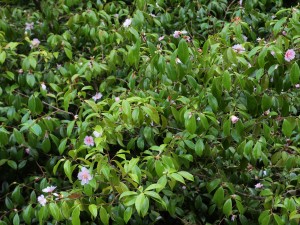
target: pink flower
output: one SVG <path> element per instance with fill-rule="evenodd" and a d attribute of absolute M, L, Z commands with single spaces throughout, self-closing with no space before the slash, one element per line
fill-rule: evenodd
<path fill-rule="evenodd" d="M 174 31 L 173 36 L 175 38 L 179 38 L 181 33 L 180 31 Z"/>
<path fill-rule="evenodd" d="M 33 48 L 35 48 L 39 46 L 40 42 L 37 38 L 34 38 L 31 42 L 31 43 L 30 47 Z"/>
<path fill-rule="evenodd" d="M 27 154 L 30 154 L 30 148 L 26 148 L 25 151 Z"/>
<path fill-rule="evenodd" d="M 41 85 L 41 89 L 46 91 L 47 89 L 47 88 L 44 82 L 42 82 Z"/>
<path fill-rule="evenodd" d="M 94 131 L 93 134 L 96 138 L 100 137 L 102 134 L 96 131 Z"/>
<path fill-rule="evenodd" d="M 88 169 L 84 167 L 83 166 L 81 170 L 78 174 L 78 178 L 81 182 L 81 186 L 82 185 L 88 184 L 91 179 L 92 181 L 92 177 Z"/>
<path fill-rule="evenodd" d="M 96 101 L 102 98 L 103 95 L 102 94 L 98 92 L 99 93 L 97 93 L 92 97 L 94 101 Z"/>
<path fill-rule="evenodd" d="M 88 146 L 94 146 L 94 141 L 92 136 L 86 136 L 84 139 L 84 144 Z"/>
<path fill-rule="evenodd" d="M 232 123 L 234 124 L 238 122 L 239 118 L 237 116 L 233 115 L 230 117 Z"/>
<path fill-rule="evenodd" d="M 43 189 L 41 190 L 46 193 L 50 193 L 54 191 L 56 188 L 56 186 L 49 186 Z"/>
<path fill-rule="evenodd" d="M 43 206 L 45 206 L 47 202 L 46 197 L 45 199 L 44 195 L 40 195 L 38 198 L 38 202 Z"/>
<path fill-rule="evenodd" d="M 160 41 L 162 41 L 164 38 L 164 36 L 162 36 L 157 39 Z"/>
<path fill-rule="evenodd" d="M 285 59 L 288 63 L 289 62 L 295 58 L 295 51 L 292 49 L 288 49 L 285 54 Z"/>
<path fill-rule="evenodd" d="M 241 53 L 245 52 L 245 48 L 240 44 L 235 44 L 237 45 L 232 46 L 232 48 L 235 52 L 240 53 Z"/>
<path fill-rule="evenodd" d="M 126 19 L 123 24 L 124 27 L 126 28 L 130 26 L 132 21 L 131 19 Z"/>
<path fill-rule="evenodd" d="M 115 101 L 118 102 L 120 101 L 120 97 L 115 97 Z"/>
<path fill-rule="evenodd" d="M 258 182 L 255 186 L 255 189 L 259 189 L 263 187 L 263 184 L 259 183 Z"/>
<path fill-rule="evenodd" d="M 300 84 L 295 84 L 295 88 L 300 88 Z"/>
<path fill-rule="evenodd" d="M 271 51 L 271 55 L 274 56 L 275 56 L 275 51 Z"/>

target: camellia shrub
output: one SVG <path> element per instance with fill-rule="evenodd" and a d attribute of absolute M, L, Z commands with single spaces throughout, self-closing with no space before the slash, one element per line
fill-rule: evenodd
<path fill-rule="evenodd" d="M 283 6 L 280 0 L 254 0 L 234 1 L 220 0 L 169 1 L 161 0 L 109 1 L 51 0 L 35 1 L 5 0 L 0 3 L 0 185 L 0 224 L 73 224 L 227 224 L 298 225 L 300 221 L 300 116 L 300 70 L 299 66 L 300 34 L 300 5 Z"/>

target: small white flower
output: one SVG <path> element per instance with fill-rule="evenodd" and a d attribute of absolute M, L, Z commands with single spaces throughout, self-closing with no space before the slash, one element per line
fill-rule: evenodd
<path fill-rule="evenodd" d="M 50 193 L 54 191 L 56 188 L 56 186 L 49 186 L 43 189 L 41 190 L 46 193 Z"/>
<path fill-rule="evenodd" d="M 34 23 L 33 22 L 29 23 L 25 23 L 25 27 L 26 25 L 25 30 L 29 30 L 29 31 L 33 29 L 34 25 Z"/>
<path fill-rule="evenodd" d="M 46 91 L 47 89 L 47 88 L 44 82 L 42 82 L 41 85 L 41 89 Z"/>
<path fill-rule="evenodd" d="M 274 56 L 275 56 L 275 51 L 271 51 L 271 55 Z"/>
<path fill-rule="evenodd" d="M 22 74 L 24 72 L 23 69 L 19 69 L 18 72 L 20 74 Z"/>
<path fill-rule="evenodd" d="M 237 216 L 238 215 L 232 215 L 231 217 L 231 221 L 235 221 L 235 220 Z"/>
<path fill-rule="evenodd" d="M 259 42 L 262 40 L 259 36 L 256 40 Z"/>
<path fill-rule="evenodd" d="M 300 88 L 300 84 L 296 84 L 295 87 L 296 88 Z"/>
<path fill-rule="evenodd" d="M 40 195 L 38 198 L 38 202 L 43 206 L 45 206 L 47 202 L 46 197 L 45 199 L 44 195 Z"/>
<path fill-rule="evenodd" d="M 120 101 L 120 97 L 115 97 L 115 101 L 118 102 Z"/>
<path fill-rule="evenodd" d="M 77 114 L 75 115 L 74 116 L 74 120 L 77 120 L 79 116 Z"/>
<path fill-rule="evenodd" d="M 155 14 L 150 13 L 149 15 L 154 18 L 157 17 Z"/>
<path fill-rule="evenodd" d="M 259 183 L 258 182 L 255 186 L 255 189 L 259 189 L 263 187 L 263 184 Z"/>
<path fill-rule="evenodd" d="M 197 117 L 197 121 L 200 121 L 202 119 L 199 117 Z"/>
<path fill-rule="evenodd" d="M 126 19 L 123 24 L 124 27 L 126 28 L 130 26 L 132 21 L 131 19 Z"/>
<path fill-rule="evenodd" d="M 103 95 L 102 94 L 98 92 L 99 93 L 97 93 L 92 97 L 94 101 L 96 101 L 102 98 Z"/>
<path fill-rule="evenodd" d="M 264 170 L 263 173 L 264 177 L 265 176 L 267 175 L 267 171 Z"/>
<path fill-rule="evenodd" d="M 176 64 L 182 64 L 182 61 L 178 58 L 175 59 Z"/>
<path fill-rule="evenodd" d="M 240 0 L 239 3 L 240 6 L 242 6 L 243 2 L 243 0 Z"/>
<path fill-rule="evenodd" d="M 27 154 L 30 154 L 30 148 L 26 148 L 25 151 Z"/>
<path fill-rule="evenodd" d="M 101 133 L 100 133 L 96 131 L 94 131 L 93 134 L 96 138 L 101 136 Z"/>
<path fill-rule="evenodd" d="M 244 34 L 243 36 L 243 40 L 246 42 L 248 38 L 248 36 L 247 38 Z"/>
<path fill-rule="evenodd" d="M 57 69 L 59 69 L 63 66 L 61 64 L 57 64 Z"/>

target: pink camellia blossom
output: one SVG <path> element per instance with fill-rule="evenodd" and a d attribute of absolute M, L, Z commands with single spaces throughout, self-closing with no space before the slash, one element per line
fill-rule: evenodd
<path fill-rule="evenodd" d="M 40 195 L 37 200 L 38 200 L 39 203 L 43 206 L 45 206 L 47 202 L 46 197 L 45 199 L 44 195 Z"/>
<path fill-rule="evenodd" d="M 259 189 L 263 187 L 263 184 L 259 183 L 258 182 L 255 186 L 255 189 Z"/>
<path fill-rule="evenodd" d="M 132 21 L 131 19 L 126 19 L 123 24 L 124 27 L 126 28 L 130 26 Z"/>
<path fill-rule="evenodd" d="M 120 101 L 120 97 L 115 97 L 115 101 L 118 102 Z"/>
<path fill-rule="evenodd" d="M 94 146 L 94 141 L 92 136 L 86 136 L 84 139 L 84 144 L 88 146 Z"/>
<path fill-rule="evenodd" d="M 288 63 L 289 62 L 295 58 L 295 51 L 292 49 L 288 49 L 285 54 L 285 59 Z"/>
<path fill-rule="evenodd" d="M 30 47 L 33 48 L 35 48 L 39 46 L 40 42 L 37 38 L 34 38 L 31 42 L 31 43 Z"/>
<path fill-rule="evenodd" d="M 232 48 L 235 52 L 240 53 L 241 53 L 245 52 L 245 48 L 240 44 L 235 44 L 237 45 L 232 46 Z"/>
<path fill-rule="evenodd" d="M 88 169 L 84 167 L 83 166 L 81 170 L 78 174 L 78 178 L 81 182 L 81 186 L 82 185 L 88 184 L 91 179 L 92 181 L 92 177 Z"/>
<path fill-rule="evenodd" d="M 56 188 L 56 186 L 49 186 L 43 189 L 41 190 L 46 193 L 50 193 L 54 191 Z"/>
<path fill-rule="evenodd" d="M 238 122 L 239 118 L 237 116 L 233 115 L 230 117 L 232 123 L 234 124 Z"/>
<path fill-rule="evenodd" d="M 295 84 L 295 88 L 298 88 L 296 89 L 300 88 L 300 84 Z"/>
<path fill-rule="evenodd" d="M 41 85 L 41 89 L 46 91 L 47 89 L 47 88 L 44 82 L 42 82 Z"/>
<path fill-rule="evenodd" d="M 94 101 L 96 101 L 102 98 L 103 95 L 102 94 L 98 92 L 99 93 L 97 93 L 92 97 Z"/>

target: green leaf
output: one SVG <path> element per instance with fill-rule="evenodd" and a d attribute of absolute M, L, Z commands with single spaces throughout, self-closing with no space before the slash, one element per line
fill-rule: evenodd
<path fill-rule="evenodd" d="M 63 166 L 65 174 L 66 174 L 69 179 L 70 182 L 73 183 L 72 180 L 72 173 L 73 171 L 71 165 L 71 163 L 68 159 L 66 162 L 65 160 L 64 166 Z"/>
<path fill-rule="evenodd" d="M 145 202 L 145 197 L 144 193 L 142 193 L 138 195 L 135 201 L 135 206 L 138 213 L 139 214 L 141 214 L 141 210 L 143 205 L 144 200 Z"/>
<path fill-rule="evenodd" d="M 194 115 L 193 115 L 185 121 L 185 126 L 188 132 L 191 132 L 189 133 L 194 134 L 196 131 L 196 127 L 197 129 L 196 124 L 196 120 Z"/>
<path fill-rule="evenodd" d="M 287 119 L 284 119 L 282 127 L 282 131 L 283 133 L 286 137 L 290 137 L 292 135 L 293 127 Z"/>
<path fill-rule="evenodd" d="M 95 219 L 97 216 L 97 210 L 98 210 L 96 205 L 94 204 L 90 204 L 89 207 L 88 206 L 90 212 Z"/>
<path fill-rule="evenodd" d="M 300 69 L 297 63 L 295 62 L 292 67 L 291 69 L 290 76 L 291 83 L 294 85 L 298 83 L 299 82 L 300 70 Z"/>
<path fill-rule="evenodd" d="M 13 219 L 13 225 L 20 225 L 20 219 L 18 213 L 16 213 Z"/>
<path fill-rule="evenodd" d="M 59 155 L 63 154 L 63 153 L 65 150 L 68 138 L 64 138 L 60 143 L 58 149 L 59 153 L 61 154 Z"/>
<path fill-rule="evenodd" d="M 33 210 L 32 205 L 28 205 L 24 210 L 23 209 L 22 216 L 26 224 L 31 224 L 32 214 Z"/>
<path fill-rule="evenodd" d="M 128 101 L 124 100 L 122 102 L 122 110 L 124 114 L 125 114 L 128 119 L 131 119 L 131 107 Z"/>
<path fill-rule="evenodd" d="M 125 211 L 124 212 L 124 217 L 123 218 L 126 224 L 127 224 L 130 219 L 132 215 L 132 210 L 133 212 L 132 207 L 127 207 Z"/>
<path fill-rule="evenodd" d="M 75 124 L 75 120 L 74 120 L 70 122 L 67 127 L 67 136 L 70 137 Z"/>
<path fill-rule="evenodd" d="M 223 213 L 227 216 L 231 215 L 232 213 L 232 201 L 230 197 L 229 199 L 227 199 L 223 206 Z"/>
<path fill-rule="evenodd" d="M 52 201 L 49 205 L 50 212 L 53 217 L 56 221 L 60 221 L 61 218 L 60 213 L 60 208 L 58 207 L 56 203 L 52 203 Z"/>
<path fill-rule="evenodd" d="M 64 50 L 67 56 L 71 61 L 72 59 L 72 51 L 69 49 L 65 47 Z"/>
<path fill-rule="evenodd" d="M 100 211 L 100 218 L 102 222 L 104 225 L 108 225 L 109 223 L 109 215 L 104 207 L 101 206 Z"/>
<path fill-rule="evenodd" d="M 80 217 L 80 210 L 79 206 L 76 206 L 72 213 L 72 225 L 79 225 L 81 224 Z"/>
<path fill-rule="evenodd" d="M 164 187 L 160 184 L 152 184 L 148 186 L 145 190 L 146 191 L 152 190 L 155 189 L 160 189 Z"/>
<path fill-rule="evenodd" d="M 34 125 L 30 127 L 30 131 L 35 134 L 35 135 L 39 137 L 42 133 L 42 129 L 41 128 L 38 124 L 34 124 Z"/>
<path fill-rule="evenodd" d="M 0 64 L 3 64 L 5 62 L 6 56 L 6 52 L 4 51 L 0 53 Z"/>
<path fill-rule="evenodd" d="M 262 155 L 261 144 L 260 142 L 257 142 L 254 147 L 253 150 L 253 158 L 256 160 L 258 160 L 261 156 Z"/>
<path fill-rule="evenodd" d="M 35 81 L 35 76 L 31 74 L 27 74 L 26 77 L 26 81 L 28 85 L 32 88 L 35 84 L 36 80 Z"/>
<path fill-rule="evenodd" d="M 262 103 L 261 107 L 262 105 L 262 110 L 266 111 L 267 110 L 271 108 L 272 104 L 272 98 L 265 94 L 264 94 L 262 98 Z"/>
<path fill-rule="evenodd" d="M 202 156 L 203 152 L 205 147 L 202 139 L 199 139 L 196 143 L 195 147 L 195 151 L 198 156 Z"/>
<path fill-rule="evenodd" d="M 142 106 L 143 111 L 148 115 L 151 119 L 152 120 L 156 123 L 159 124 L 160 122 L 159 114 L 158 113 L 156 109 L 152 106 L 148 104 L 145 105 L 147 106 Z"/>
<path fill-rule="evenodd" d="M 180 174 L 176 173 L 172 173 L 172 174 L 167 175 L 177 181 L 181 182 L 181 183 L 185 184 L 185 182 L 183 178 Z"/>
<path fill-rule="evenodd" d="M 213 197 L 213 200 L 220 208 L 222 204 L 223 204 L 224 198 L 224 190 L 222 186 L 218 188 Z"/>
<path fill-rule="evenodd" d="M 208 191 L 209 194 L 211 192 L 218 187 L 221 182 L 221 180 L 220 179 L 216 179 L 212 181 L 207 184 L 206 187 Z"/>
<path fill-rule="evenodd" d="M 188 172 L 184 171 L 180 171 L 177 173 L 187 180 L 194 181 L 194 179 L 193 175 Z"/>
<path fill-rule="evenodd" d="M 24 144 L 25 142 L 25 140 L 23 134 L 20 132 L 15 128 L 13 130 L 13 134 L 18 144 Z"/>
<path fill-rule="evenodd" d="M 277 21 L 273 28 L 273 31 L 275 37 L 282 29 L 282 25 L 286 22 L 287 17 L 285 17 L 281 18 L 281 19 Z"/>
<path fill-rule="evenodd" d="M 200 116 L 200 121 L 206 131 L 209 127 L 209 124 L 207 119 L 205 115 L 202 113 L 200 113 L 199 118 Z"/>
<path fill-rule="evenodd" d="M 178 49 L 177 53 L 180 60 L 185 64 L 186 64 L 189 58 L 189 51 L 187 43 L 185 39 L 181 39 L 179 43 Z"/>
<path fill-rule="evenodd" d="M 230 91 L 231 89 L 231 78 L 230 73 L 226 70 L 223 74 L 222 78 L 222 82 L 224 87 L 227 91 Z"/>
<path fill-rule="evenodd" d="M 208 94 L 208 102 L 211 107 L 215 113 L 218 109 L 218 102 L 216 98 L 211 94 Z"/>

